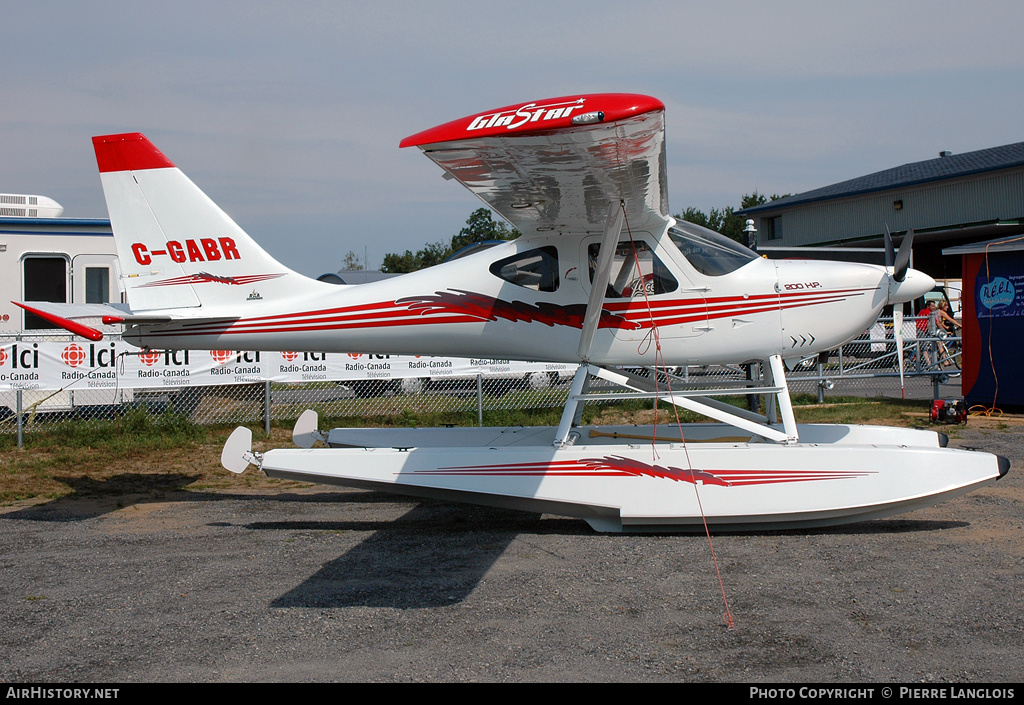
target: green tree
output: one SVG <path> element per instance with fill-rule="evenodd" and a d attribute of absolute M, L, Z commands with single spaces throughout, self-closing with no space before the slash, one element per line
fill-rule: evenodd
<path fill-rule="evenodd" d="M 405 273 L 415 271 L 444 262 L 453 254 L 471 244 L 487 240 L 511 240 L 519 236 L 519 232 L 502 222 L 493 221 L 491 211 L 487 208 L 479 208 L 472 213 L 459 233 L 453 236 L 448 244 L 437 242 L 428 244 L 414 254 L 410 249 L 401 254 L 391 253 L 385 255 L 380 271 L 388 273 Z"/>
<path fill-rule="evenodd" d="M 393 253 L 385 254 L 383 260 L 380 271 L 387 273 L 405 273 L 415 271 L 416 267 L 416 255 L 410 250 L 406 250 L 403 254 Z"/>
<path fill-rule="evenodd" d="M 491 212 L 488 208 L 479 208 L 470 215 L 466 222 L 466 227 L 462 228 L 459 233 L 452 238 L 450 245 L 452 253 L 457 252 L 463 248 L 474 243 L 489 240 L 511 240 L 519 236 L 518 232 L 503 222 L 493 220 Z"/>
<path fill-rule="evenodd" d="M 789 194 L 783 196 L 773 195 L 769 198 L 755 191 L 751 194 L 745 195 L 741 200 L 741 209 L 744 209 L 764 204 L 770 201 L 774 201 L 788 196 Z"/>
<path fill-rule="evenodd" d="M 343 260 L 344 270 L 353 271 L 363 270 L 364 266 L 360 261 L 360 257 L 350 250 L 344 257 Z"/>
<path fill-rule="evenodd" d="M 711 208 L 707 214 L 693 207 L 688 208 L 680 214 L 674 215 L 675 218 L 700 225 L 716 231 L 738 242 L 745 244 L 746 240 L 744 232 L 746 218 L 735 214 L 735 210 L 742 210 L 786 197 L 778 195 L 767 197 L 755 191 L 742 197 L 739 209 L 728 206 L 723 209 Z"/>

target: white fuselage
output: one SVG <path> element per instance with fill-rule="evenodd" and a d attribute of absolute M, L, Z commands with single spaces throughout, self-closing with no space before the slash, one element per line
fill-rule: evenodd
<path fill-rule="evenodd" d="M 535 237 L 506 243 L 470 256 L 400 277 L 357 286 L 323 285 L 298 296 L 255 299 L 251 304 L 218 308 L 204 305 L 193 310 L 206 321 L 129 327 L 125 337 L 138 345 L 157 349 L 192 348 L 247 350 L 300 350 L 359 353 L 434 354 L 577 362 L 576 351 L 590 289 L 588 266 L 597 237 L 579 239 L 554 236 L 546 239 Z M 604 314 L 588 361 L 607 365 L 740 363 L 774 356 L 797 357 L 835 348 L 869 327 L 889 299 L 889 277 L 882 267 L 848 263 L 750 258 L 730 272 L 710 274 L 699 271 L 669 237 L 633 233 L 633 239 L 647 244 L 636 248 L 658 259 L 657 274 L 670 280 L 667 286 L 648 285 L 644 296 L 633 263 L 622 268 L 636 290 L 604 299 Z M 540 250 L 556 253 L 544 272 L 534 266 L 529 254 Z M 211 281 L 203 287 L 230 286 Z"/>

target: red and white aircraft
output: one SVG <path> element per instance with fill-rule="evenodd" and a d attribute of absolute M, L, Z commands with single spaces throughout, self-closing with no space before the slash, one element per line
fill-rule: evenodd
<path fill-rule="evenodd" d="M 400 146 L 418 148 L 523 233 L 518 239 L 451 262 L 393 279 L 355 286 L 328 285 L 293 272 L 267 254 L 141 134 L 106 135 L 93 140 L 127 291 L 127 307 L 21 304 L 87 338 L 102 336 L 94 322 L 124 324 L 124 338 L 145 349 L 293 350 L 471 356 L 580 363 L 560 427 L 501 429 L 316 429 L 315 416 L 303 415 L 294 434 L 301 448 L 253 454 L 247 429 L 240 429 L 225 448 L 224 465 L 239 473 L 253 460 L 269 475 L 577 516 L 603 531 L 683 529 L 708 523 L 725 527 L 810 526 L 862 520 L 930 505 L 993 481 L 1006 472 L 1008 462 L 993 455 L 947 449 L 937 433 L 876 427 L 795 424 L 782 360 L 834 349 L 868 328 L 885 305 L 909 301 L 934 287 L 933 279 L 908 267 L 909 237 L 891 267 L 820 261 L 770 261 L 710 230 L 670 217 L 667 201 L 663 103 L 649 96 L 599 93 L 508 106 L 444 124 L 404 139 Z M 719 422 L 674 428 L 578 427 L 581 409 L 596 378 L 691 409 Z M 695 365 L 765 361 L 768 381 L 760 388 L 671 390 L 672 376 L 638 376 L 615 367 Z M 716 400 L 715 394 L 770 394 L 769 414 L 765 418 Z"/>

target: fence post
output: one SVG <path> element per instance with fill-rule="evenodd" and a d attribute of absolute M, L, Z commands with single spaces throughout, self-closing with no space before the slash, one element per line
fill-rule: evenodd
<path fill-rule="evenodd" d="M 269 437 L 271 430 L 271 381 L 265 381 L 264 386 L 264 422 L 265 434 Z"/>
<path fill-rule="evenodd" d="M 752 387 L 754 382 L 759 381 L 761 376 L 760 371 L 760 363 L 749 363 L 746 367 L 748 387 Z M 752 394 L 747 395 L 748 409 L 755 413 L 759 413 L 761 394 Z"/>
<path fill-rule="evenodd" d="M 482 382 L 482 372 L 477 372 L 477 401 L 478 421 L 478 425 L 482 427 L 483 425 L 483 416 L 482 389 L 483 391 Z"/>
<path fill-rule="evenodd" d="M 23 418 L 23 393 L 20 389 L 16 391 L 17 433 L 17 448 L 23 448 L 23 427 L 24 423 Z M 15 335 L 15 341 L 20 342 L 23 340 L 21 332 Z"/>
<path fill-rule="evenodd" d="M 22 449 L 23 445 L 23 393 L 21 389 L 16 391 L 17 431 L 17 447 Z"/>

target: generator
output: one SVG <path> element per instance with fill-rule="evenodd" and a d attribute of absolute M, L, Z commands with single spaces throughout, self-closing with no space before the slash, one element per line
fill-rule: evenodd
<path fill-rule="evenodd" d="M 962 400 L 956 399 L 951 399 L 943 400 L 937 399 L 933 401 L 931 409 L 930 418 L 933 423 L 960 424 L 966 424 L 968 415 L 966 403 Z"/>

